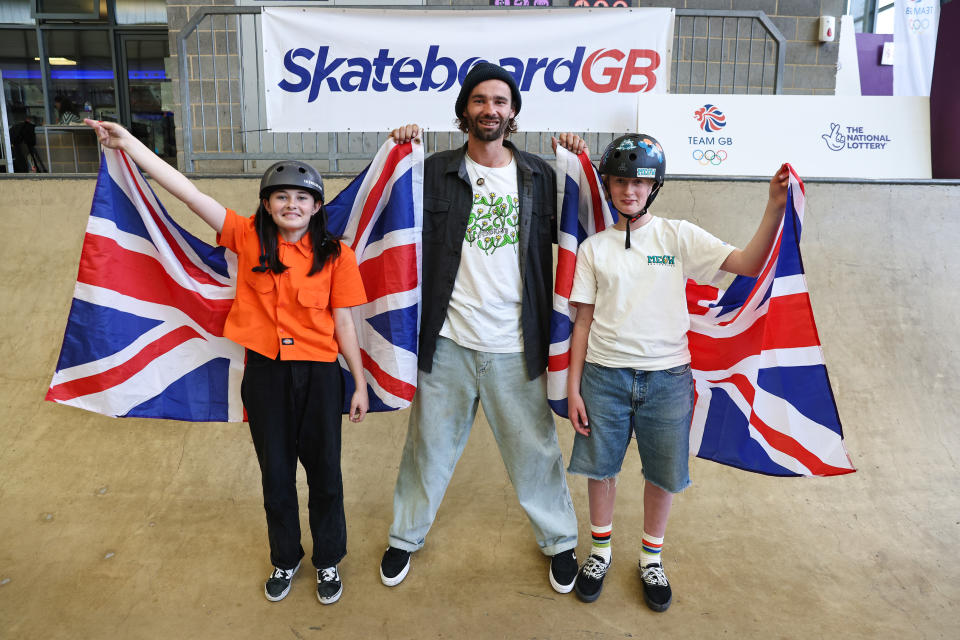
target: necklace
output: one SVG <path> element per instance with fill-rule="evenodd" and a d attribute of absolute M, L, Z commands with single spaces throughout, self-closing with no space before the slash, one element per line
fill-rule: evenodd
<path fill-rule="evenodd" d="M 482 186 L 485 184 L 485 180 L 497 167 L 486 167 L 481 165 L 471 158 L 467 157 L 470 161 L 468 166 L 472 165 L 473 171 L 477 176 L 475 182 L 476 186 Z M 487 170 L 482 176 L 479 170 L 481 167 Z M 512 154 L 509 160 L 512 161 Z"/>

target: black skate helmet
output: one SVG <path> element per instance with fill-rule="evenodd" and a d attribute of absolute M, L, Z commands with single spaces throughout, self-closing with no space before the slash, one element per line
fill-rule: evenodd
<path fill-rule="evenodd" d="M 322 177 L 313 167 L 306 163 L 293 160 L 284 160 L 271 165 L 265 172 L 261 180 L 259 194 L 260 199 L 267 198 L 272 191 L 279 188 L 288 187 L 304 189 L 310 191 L 318 201 L 323 202 L 324 198 L 324 190 Z"/>
<path fill-rule="evenodd" d="M 642 210 L 634 216 L 628 218 L 625 246 L 630 248 L 630 236 L 629 225 L 647 212 L 663 185 L 665 172 L 665 155 L 659 142 L 652 136 L 642 133 L 622 135 L 611 142 L 606 148 L 601 158 L 599 172 L 603 177 L 612 176 L 630 178 L 651 178 L 655 183 Z"/>

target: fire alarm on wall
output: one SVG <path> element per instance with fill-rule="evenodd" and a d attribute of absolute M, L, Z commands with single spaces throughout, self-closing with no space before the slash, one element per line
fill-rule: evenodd
<path fill-rule="evenodd" d="M 822 42 L 831 42 L 835 40 L 835 16 L 821 16 L 819 26 L 819 40 Z"/>

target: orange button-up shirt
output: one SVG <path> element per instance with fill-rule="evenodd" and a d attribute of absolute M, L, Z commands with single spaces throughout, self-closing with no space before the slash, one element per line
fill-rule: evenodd
<path fill-rule="evenodd" d="M 295 243 L 287 242 L 278 236 L 278 254 L 281 262 L 289 267 L 283 274 L 253 272 L 252 267 L 259 265 L 260 245 L 252 217 L 245 218 L 227 209 L 222 231 L 216 238 L 219 244 L 238 254 L 238 267 L 236 296 L 224 328 L 224 336 L 266 357 L 284 360 L 335 361 L 339 351 L 334 334 L 333 308 L 350 307 L 367 302 L 355 255 L 351 248 L 340 242 L 340 256 L 328 260 L 320 272 L 308 277 L 313 258 L 312 243 L 308 233 Z"/>

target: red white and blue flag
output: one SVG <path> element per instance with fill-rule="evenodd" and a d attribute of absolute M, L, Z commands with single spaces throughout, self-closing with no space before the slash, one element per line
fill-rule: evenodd
<path fill-rule="evenodd" d="M 725 291 L 688 280 L 686 293 L 692 325 L 688 335 L 697 398 L 691 428 L 691 454 L 745 470 L 777 476 L 824 476 L 850 473 L 855 470 L 843 444 L 841 425 L 829 381 L 806 287 L 799 246 L 804 206 L 804 186 L 792 168 L 786 211 L 777 239 L 758 278 L 738 276 Z M 554 300 L 548 385 L 549 402 L 558 415 L 567 416 L 566 380 L 569 357 L 569 337 L 575 315 L 568 298 L 574 275 L 576 248 L 585 237 L 611 223 L 595 171 L 584 155 L 575 165 L 561 148 L 558 152 L 558 179 L 566 178 L 560 213 L 560 244 Z M 571 204 L 581 202 L 579 213 Z"/>
<path fill-rule="evenodd" d="M 687 282 L 687 301 L 692 323 L 688 336 L 697 393 L 690 437 L 693 455 L 747 470 L 777 476 L 832 476 L 856 471 L 844 446 L 841 424 L 829 380 L 809 298 L 799 246 L 805 202 L 804 185 L 791 166 L 786 211 L 775 242 L 758 278 L 737 276 L 726 290 Z"/>
<path fill-rule="evenodd" d="M 421 296 L 423 145 L 408 143 L 398 145 L 389 138 L 365 170 L 328 205 L 328 228 L 355 251 L 369 303 L 352 308 L 359 340 L 370 402 L 370 411 L 386 411 L 409 406 L 416 389 L 417 373 L 417 344 L 419 329 Z M 349 400 L 354 390 L 353 379 L 346 371 L 344 412 L 349 412 Z"/>
<path fill-rule="evenodd" d="M 222 247 L 211 247 L 186 232 L 171 219 L 135 165 L 124 153 L 104 148 L 80 262 L 78 277 L 61 353 L 46 399 L 112 416 L 160 418 L 194 421 L 242 421 L 244 417 L 239 391 L 243 368 L 244 349 L 221 335 L 235 292 L 236 256 Z M 355 249 L 369 302 L 354 309 L 372 412 L 407 407 L 416 384 L 416 340 L 419 323 L 420 244 L 423 154 L 421 145 L 395 145 L 391 140 L 381 148 L 371 166 L 328 206 L 331 229 Z M 353 379 L 347 375 L 346 412 Z"/>
<path fill-rule="evenodd" d="M 124 153 L 104 148 L 79 265 L 78 276 L 59 360 L 46 399 L 111 416 L 166 418 L 193 421 L 239 421 L 244 418 L 239 391 L 243 367 L 244 349 L 221 336 L 225 320 L 235 294 L 236 256 L 222 248 L 211 247 L 193 237 L 172 220 L 133 162 Z"/>
<path fill-rule="evenodd" d="M 244 417 L 239 395 L 244 350 L 221 335 L 234 294 L 236 256 L 222 248 L 208 246 L 187 233 L 170 218 L 140 173 L 123 153 L 104 149 L 63 346 L 47 399 L 108 415 L 204 421 L 240 421 Z M 786 212 L 776 242 L 759 278 L 737 277 L 726 291 L 688 281 L 689 337 L 697 395 L 691 433 L 691 454 L 725 464 L 770 475 L 834 475 L 852 472 L 809 301 L 799 249 L 804 200 L 803 184 L 792 170 Z M 370 303 L 353 309 L 373 411 L 407 407 L 415 392 L 417 339 L 420 309 L 423 147 L 387 141 L 370 166 L 328 206 L 330 228 L 354 248 Z M 568 298 L 572 286 L 577 246 L 588 236 L 613 223 L 613 214 L 601 196 L 599 177 L 586 156 L 575 156 L 559 148 L 559 243 L 548 375 L 548 397 L 555 412 L 565 417 L 569 337 L 575 315 Z M 344 406 L 353 389 L 349 374 Z"/>
<path fill-rule="evenodd" d="M 558 186 L 558 251 L 550 329 L 550 342 L 547 375 L 548 399 L 550 406 L 557 415 L 567 418 L 567 380 L 570 352 L 570 338 L 577 308 L 568 301 L 573 283 L 578 247 L 589 236 L 613 224 L 616 219 L 604 197 L 599 175 L 586 154 L 576 155 L 557 145 L 556 171 Z"/>

